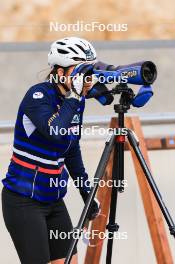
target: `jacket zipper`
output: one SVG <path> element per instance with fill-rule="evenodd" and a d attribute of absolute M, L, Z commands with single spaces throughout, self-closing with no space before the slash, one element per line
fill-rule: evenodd
<path fill-rule="evenodd" d="M 39 167 L 37 166 L 36 165 L 35 173 L 32 186 L 32 190 L 31 199 L 33 197 L 34 193 L 35 183 L 38 171 Z"/>
<path fill-rule="evenodd" d="M 58 188 L 58 194 L 57 199 L 59 199 L 60 195 L 59 185 Z"/>
<path fill-rule="evenodd" d="M 67 148 L 62 154 L 63 155 L 68 151 L 71 145 L 72 141 L 71 139 L 70 142 Z"/>

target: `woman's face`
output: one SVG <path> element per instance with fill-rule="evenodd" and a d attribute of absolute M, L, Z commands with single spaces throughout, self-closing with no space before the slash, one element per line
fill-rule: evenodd
<path fill-rule="evenodd" d="M 82 95 L 85 95 L 83 96 L 87 95 L 88 91 L 92 88 L 93 85 L 92 80 L 92 76 L 88 76 L 90 77 L 86 78 L 86 82 L 84 82 Z M 65 84 L 70 90 L 71 88 L 71 86 L 72 82 L 70 76 L 75 67 L 76 66 L 70 66 L 66 72 L 65 75 Z M 59 76 L 63 76 L 64 74 L 64 70 L 61 68 L 58 69 L 58 74 Z"/>

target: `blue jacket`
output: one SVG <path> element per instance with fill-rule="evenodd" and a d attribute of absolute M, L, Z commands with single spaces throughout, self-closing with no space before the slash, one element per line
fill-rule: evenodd
<path fill-rule="evenodd" d="M 80 191 L 89 191 L 88 176 L 83 165 L 79 143 L 81 135 L 78 131 L 81 131 L 82 119 L 85 103 L 84 96 L 80 102 L 75 98 L 68 99 L 60 94 L 54 83 L 44 82 L 35 85 L 30 88 L 24 97 L 20 105 L 15 126 L 13 151 L 13 155 L 6 176 L 2 181 L 5 187 L 22 195 L 27 196 L 42 202 L 52 202 L 57 200 L 65 195 L 67 191 L 67 185 L 69 173 L 74 180 L 79 180 L 80 187 Z"/>

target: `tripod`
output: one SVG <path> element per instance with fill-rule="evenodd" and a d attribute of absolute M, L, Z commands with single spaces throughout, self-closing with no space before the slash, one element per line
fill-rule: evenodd
<path fill-rule="evenodd" d="M 112 186 L 111 200 L 109 217 L 109 221 L 106 227 L 109 233 L 108 236 L 107 251 L 106 260 L 106 264 L 111 264 L 113 243 L 114 233 L 118 231 L 119 227 L 115 220 L 117 207 L 118 193 L 124 191 L 124 186 L 120 183 L 124 183 L 124 145 L 126 138 L 126 136 L 122 134 L 118 134 L 113 133 L 110 138 L 106 141 L 104 150 L 97 168 L 94 178 L 94 186 L 89 195 L 82 213 L 77 226 L 73 231 L 80 235 L 87 219 L 88 213 L 92 204 L 98 188 L 98 185 L 104 174 L 107 163 L 111 153 L 114 149 L 113 161 L 112 176 L 112 180 L 117 182 L 116 186 Z M 175 225 L 167 208 L 166 207 L 158 188 L 146 163 L 141 151 L 139 147 L 139 143 L 134 133 L 129 129 L 127 129 L 127 137 L 130 144 L 134 151 L 146 178 L 149 185 L 152 190 L 160 208 L 163 215 L 169 228 L 170 234 L 175 237 Z M 121 132 L 124 127 L 124 116 L 130 108 L 134 94 L 131 88 L 128 88 L 127 85 L 123 85 L 119 84 L 108 93 L 121 94 L 119 104 L 115 104 L 114 107 L 115 112 L 118 116 L 118 127 Z M 72 238 L 71 245 L 69 249 L 68 254 L 65 261 L 65 264 L 69 264 L 71 260 L 73 251 L 78 242 L 78 235 L 76 238 Z"/>

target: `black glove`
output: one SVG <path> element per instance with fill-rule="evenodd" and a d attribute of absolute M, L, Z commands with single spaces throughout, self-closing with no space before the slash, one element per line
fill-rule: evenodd
<path fill-rule="evenodd" d="M 93 202 L 88 214 L 88 219 L 91 220 L 95 219 L 97 217 L 101 210 L 100 205 L 100 203 L 97 198 L 94 198 Z M 85 204 L 88 198 L 89 193 L 85 191 L 80 191 L 80 193 L 83 199 L 83 200 Z"/>

